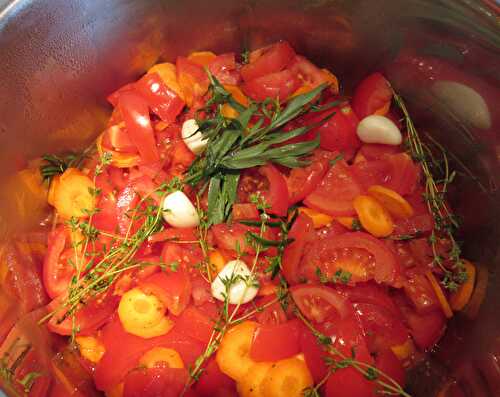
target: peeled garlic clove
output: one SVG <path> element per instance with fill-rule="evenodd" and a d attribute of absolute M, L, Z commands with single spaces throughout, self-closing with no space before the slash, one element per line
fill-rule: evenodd
<path fill-rule="evenodd" d="M 386 117 L 378 115 L 370 115 L 361 120 L 357 127 L 357 134 L 360 140 L 365 143 L 374 143 L 392 145 L 400 145 L 402 142 L 402 134 L 396 124 Z"/>
<path fill-rule="evenodd" d="M 194 119 L 188 119 L 183 123 L 181 132 L 182 138 L 187 147 L 195 154 L 199 154 L 207 147 L 208 141 L 199 130 L 199 127 Z"/>
<path fill-rule="evenodd" d="M 226 295 L 230 304 L 243 304 L 249 302 L 255 298 L 259 289 L 258 284 L 248 267 L 242 260 L 232 260 L 225 265 L 211 284 L 211 291 L 214 298 L 221 301 L 225 301 Z"/>
<path fill-rule="evenodd" d="M 163 219 L 172 226 L 182 228 L 191 227 L 195 227 L 199 225 L 199 216 L 196 209 L 187 196 L 181 191 L 176 191 L 165 196 L 163 203 Z"/>
<path fill-rule="evenodd" d="M 448 106 L 451 111 L 462 121 L 471 125 L 476 128 L 483 129 L 488 129 L 492 126 L 491 115 L 487 104 L 482 96 L 474 89 L 466 85 L 452 81 L 436 81 L 431 88 L 432 93 L 441 101 Z"/>

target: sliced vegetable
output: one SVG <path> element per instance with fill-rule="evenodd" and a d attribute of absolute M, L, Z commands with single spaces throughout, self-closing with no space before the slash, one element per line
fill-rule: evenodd
<path fill-rule="evenodd" d="M 252 365 L 249 369 L 247 373 L 238 380 L 237 387 L 238 392 L 241 397 L 264 397 L 262 386 L 263 382 L 271 368 L 274 364 L 270 362 L 260 362 Z"/>
<path fill-rule="evenodd" d="M 463 260 L 463 263 L 467 277 L 466 281 L 458 287 L 457 291 L 451 293 L 449 301 L 451 308 L 455 311 L 459 311 L 464 309 L 469 302 L 471 298 L 473 293 L 476 280 L 476 268 L 474 264 L 467 260 Z"/>
<path fill-rule="evenodd" d="M 333 221 L 333 217 L 310 208 L 304 207 L 299 207 L 298 211 L 302 214 L 302 213 L 308 216 L 313 221 L 313 225 L 315 229 L 320 228 L 326 226 L 332 222 Z"/>
<path fill-rule="evenodd" d="M 425 274 L 431 285 L 437 297 L 444 315 L 448 318 L 450 318 L 453 316 L 453 312 L 443 291 L 439 284 L 434 275 L 431 271 L 427 271 Z"/>
<path fill-rule="evenodd" d="M 299 356 L 279 361 L 273 364 L 262 381 L 261 388 L 263 397 L 299 397 L 303 396 L 303 390 L 313 385 L 313 379 L 303 358 Z"/>
<path fill-rule="evenodd" d="M 84 218 L 89 216 L 95 206 L 95 194 L 92 192 L 95 187 L 93 182 L 88 176 L 84 174 L 76 168 L 68 168 L 60 177 L 56 183 L 53 193 L 51 196 L 55 207 L 58 213 L 66 219 L 73 217 Z"/>
<path fill-rule="evenodd" d="M 393 233 L 394 225 L 391 216 L 376 200 L 369 196 L 363 195 L 359 195 L 354 200 L 353 204 L 362 226 L 367 231 L 375 237 L 386 237 Z"/>
<path fill-rule="evenodd" d="M 81 355 L 86 359 L 93 363 L 99 362 L 105 352 L 105 348 L 103 344 L 96 338 L 92 336 L 76 336 L 75 340 Z"/>
<path fill-rule="evenodd" d="M 389 83 L 381 73 L 375 72 L 367 77 L 358 84 L 355 90 L 352 101 L 353 108 L 359 118 L 362 119 L 367 116 L 374 114 L 385 114 L 389 109 L 390 103 L 392 99 L 392 91 Z"/>
<path fill-rule="evenodd" d="M 177 351 L 173 349 L 169 348 L 161 347 L 155 347 L 144 354 L 139 360 L 139 364 L 147 368 L 161 367 L 178 368 L 184 368 L 184 364 L 181 357 Z"/>
<path fill-rule="evenodd" d="M 400 195 L 395 191 L 379 185 L 372 185 L 368 190 L 368 194 L 376 200 L 392 215 L 398 218 L 402 219 L 406 219 L 411 217 L 414 213 L 412 206 Z"/>
<path fill-rule="evenodd" d="M 296 319 L 279 324 L 259 325 L 256 329 L 253 338 L 250 352 L 250 356 L 253 360 L 258 362 L 267 361 L 275 361 L 291 357 L 300 352 L 299 342 L 301 330 L 301 323 Z"/>

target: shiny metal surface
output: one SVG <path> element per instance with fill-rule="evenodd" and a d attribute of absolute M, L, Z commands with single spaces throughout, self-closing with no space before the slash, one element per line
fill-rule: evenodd
<path fill-rule="evenodd" d="M 0 2 L 0 179 L 13 172 L 17 159 L 85 145 L 102 129 L 110 109 L 105 102 L 105 97 L 122 84 L 138 76 L 159 59 L 173 60 L 177 55 L 200 49 L 220 51 L 251 48 L 280 39 L 287 39 L 300 51 L 317 63 L 331 68 L 344 84 L 347 91 L 370 70 L 383 69 L 395 82 L 397 73 L 392 64 L 396 55 L 406 49 L 431 49 L 490 86 L 500 90 L 500 25 L 494 2 L 463 0 L 311 0 L 185 1 L 137 0 L 20 0 Z M 474 363 L 485 359 L 489 351 L 500 355 L 499 330 L 500 281 L 497 276 L 500 211 L 499 206 L 499 110 L 490 106 L 494 123 L 488 131 L 472 127 L 429 92 L 418 92 L 403 84 L 395 86 L 406 95 L 418 125 L 445 144 L 474 177 L 460 177 L 452 202 L 464 217 L 466 253 L 470 258 L 488 264 L 491 274 L 487 300 L 475 322 L 459 318 L 453 319 L 448 340 L 432 358 L 429 365 L 423 365 L 411 379 L 411 388 L 416 396 L 433 395 L 443 376 L 461 376 L 464 366 L 480 367 Z M 6 210 L 8 195 L 0 200 L 0 214 L 9 228 L 15 225 L 15 214 Z M 458 43 L 463 52 L 449 53 L 449 42 Z M 471 48 L 474 62 L 461 63 Z M 479 395 L 478 389 L 468 395 Z"/>

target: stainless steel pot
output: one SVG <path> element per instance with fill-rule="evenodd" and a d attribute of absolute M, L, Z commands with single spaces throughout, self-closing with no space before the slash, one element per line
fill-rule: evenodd
<path fill-rule="evenodd" d="M 280 39 L 287 39 L 301 52 L 319 64 L 331 68 L 344 84 L 346 91 L 370 70 L 382 69 L 406 97 L 420 129 L 427 131 L 449 149 L 461 172 L 454 192 L 453 203 L 464 218 L 465 255 L 488 266 L 491 276 L 486 299 L 476 319 L 472 321 L 458 315 L 451 321 L 447 337 L 434 354 L 411 375 L 410 390 L 417 396 L 433 395 L 445 378 L 456 378 L 466 395 L 500 395 L 500 330 L 499 323 L 500 281 L 497 276 L 500 210 L 498 193 L 500 148 L 499 143 L 500 113 L 496 107 L 500 85 L 500 29 L 498 1 L 448 0 L 276 0 L 218 1 L 120 0 L 0 0 L 0 179 L 4 179 L 13 172 L 18 159 L 82 146 L 91 141 L 103 127 L 110 110 L 104 98 L 122 84 L 137 77 L 159 59 L 173 59 L 176 55 L 202 49 L 221 51 L 256 47 Z M 403 51 L 431 54 L 457 66 L 465 75 L 471 76 L 492 90 L 487 104 L 490 120 L 480 122 L 462 106 L 466 98 L 441 94 L 410 84 L 420 71 L 399 70 L 393 60 Z M 0 206 L 4 232 L 19 228 L 18 215 L 9 204 L 9 197 L 4 193 Z"/>

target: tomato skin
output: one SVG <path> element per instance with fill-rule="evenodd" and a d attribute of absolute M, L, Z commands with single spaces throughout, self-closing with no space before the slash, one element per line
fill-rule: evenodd
<path fill-rule="evenodd" d="M 313 233 L 314 229 L 312 219 L 304 214 L 300 214 L 297 218 L 292 226 L 287 238 L 294 239 L 284 250 L 282 262 L 282 273 L 289 284 L 293 285 L 300 282 L 300 271 L 299 266 L 307 241 L 314 237 Z"/>
<path fill-rule="evenodd" d="M 177 271 L 165 272 L 154 274 L 139 283 L 139 287 L 145 292 L 149 294 L 154 294 L 168 309 L 173 315 L 179 315 L 188 306 L 191 295 L 191 283 L 187 274 L 183 270 L 179 269 Z"/>
<path fill-rule="evenodd" d="M 124 126 L 118 125 L 112 125 L 103 133 L 102 142 L 103 147 L 109 148 L 118 152 L 129 153 L 137 153 L 137 148 L 132 142 Z"/>
<path fill-rule="evenodd" d="M 227 53 L 217 56 L 208 66 L 209 70 L 217 79 L 221 84 L 235 85 L 239 84 L 241 79 L 240 74 L 236 69 L 235 53 Z"/>
<path fill-rule="evenodd" d="M 156 142 L 152 126 L 150 121 L 148 103 L 140 95 L 133 92 L 126 92 L 119 96 L 118 105 L 125 123 L 129 137 L 132 142 L 136 147 L 145 163 L 151 163 L 159 161 L 159 154 L 156 146 Z"/>
<path fill-rule="evenodd" d="M 168 123 L 174 122 L 184 106 L 184 103 L 180 97 L 171 89 L 170 90 L 157 73 L 148 73 L 135 83 L 135 87 L 140 94 L 146 99 L 151 110 L 156 114 L 164 121 Z"/>
<path fill-rule="evenodd" d="M 214 329 L 214 322 L 212 318 L 201 310 L 191 305 L 186 308 L 179 316 L 174 318 L 175 325 L 174 328 L 175 331 L 188 336 L 196 340 L 206 344 L 210 339 Z"/>
<path fill-rule="evenodd" d="M 295 55 L 295 52 L 288 42 L 284 41 L 281 41 L 265 48 L 255 51 L 251 56 L 250 63 L 242 67 L 240 71 L 241 75 L 245 82 L 273 73 L 281 71 L 285 68 Z"/>
<path fill-rule="evenodd" d="M 250 357 L 257 362 L 266 361 L 275 361 L 287 358 L 299 353 L 300 351 L 299 341 L 302 327 L 299 319 L 293 319 L 281 324 L 273 325 L 259 325 L 254 334 L 250 351 Z"/>
<path fill-rule="evenodd" d="M 387 311 L 394 316 L 400 316 L 400 311 L 389 295 L 388 288 L 383 285 L 377 284 L 372 281 L 365 283 L 358 283 L 354 286 L 348 286 L 340 284 L 335 285 L 335 289 L 340 293 L 345 296 L 353 303 L 365 303 L 378 306 Z"/>
<path fill-rule="evenodd" d="M 251 98 L 257 101 L 263 101 L 267 98 L 285 100 L 300 87 L 300 81 L 297 76 L 288 70 L 285 70 L 278 72 L 265 75 L 245 82 L 242 87 L 244 93 Z"/>
<path fill-rule="evenodd" d="M 303 315 L 312 321 L 320 323 L 324 322 L 329 316 L 336 315 L 342 318 L 346 317 L 353 310 L 346 298 L 341 295 L 332 288 L 323 285 L 311 284 L 302 284 L 291 287 L 290 290 L 294 301 Z"/>
<path fill-rule="evenodd" d="M 373 114 L 378 110 L 390 103 L 392 96 L 392 91 L 389 83 L 385 77 L 379 72 L 375 72 L 367 77 L 359 83 L 355 90 L 352 101 L 352 105 L 355 112 L 360 119 Z"/>
<path fill-rule="evenodd" d="M 355 214 L 353 203 L 354 198 L 362 193 L 362 189 L 355 179 L 346 163 L 341 160 L 332 166 L 319 185 L 314 191 L 305 198 L 304 203 L 309 207 L 333 216 L 350 216 Z"/>
<path fill-rule="evenodd" d="M 156 368 L 141 368 L 133 370 L 125 377 L 124 386 L 123 397 L 176 397 L 181 393 L 185 384 L 189 377 L 188 371 L 184 368 L 154 367 Z"/>
<path fill-rule="evenodd" d="M 289 201 L 290 205 L 300 202 L 316 188 L 326 174 L 330 166 L 329 161 L 335 157 L 335 154 L 330 152 L 320 150 L 316 150 L 313 154 L 310 165 L 303 167 L 293 168 L 286 180 L 289 194 Z"/>
<path fill-rule="evenodd" d="M 260 172 L 269 180 L 269 191 L 262 193 L 266 202 L 270 207 L 267 211 L 272 214 L 280 216 L 284 216 L 287 214 L 289 201 L 288 187 L 284 176 L 280 173 L 276 167 L 271 164 L 268 164 L 260 168 Z"/>
<path fill-rule="evenodd" d="M 54 231 L 50 232 L 48 236 L 48 245 L 47 252 L 44 259 L 43 270 L 43 281 L 45 289 L 50 298 L 54 299 L 66 292 L 75 270 L 72 267 L 67 261 L 61 262 L 61 255 L 63 252 L 66 244 L 67 234 L 68 233 L 65 227 L 61 225 L 57 227 Z"/>
<path fill-rule="evenodd" d="M 117 213 L 117 200 L 113 194 L 101 195 L 98 202 L 97 207 L 100 210 L 92 216 L 92 223 L 94 227 L 98 229 L 106 232 L 113 233 L 118 226 Z"/>

